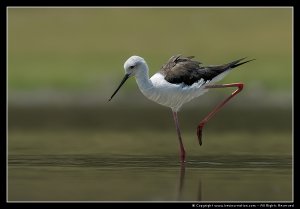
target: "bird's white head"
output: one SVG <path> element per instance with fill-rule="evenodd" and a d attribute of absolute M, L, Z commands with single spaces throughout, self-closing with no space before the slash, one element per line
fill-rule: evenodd
<path fill-rule="evenodd" d="M 137 56 L 134 55 L 127 59 L 127 60 L 124 64 L 125 75 L 126 74 L 128 74 L 130 76 L 134 76 L 138 73 L 142 71 L 148 70 L 147 69 L 145 60 L 141 57 Z"/>
<path fill-rule="evenodd" d="M 148 74 L 148 67 L 145 61 L 142 57 L 137 56 L 133 55 L 135 56 L 131 56 L 124 64 L 125 75 L 118 87 L 110 98 L 109 101 L 111 100 L 121 87 L 126 81 L 129 77 L 134 76 L 147 76 Z"/>

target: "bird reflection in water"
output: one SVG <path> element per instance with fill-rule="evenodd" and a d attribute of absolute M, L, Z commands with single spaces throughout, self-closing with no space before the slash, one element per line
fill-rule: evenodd
<path fill-rule="evenodd" d="M 179 184 L 177 200 L 180 201 L 180 200 L 184 200 L 183 197 L 183 191 L 185 180 L 186 165 L 185 162 L 181 162 L 180 167 Z M 199 179 L 198 190 L 197 197 L 197 201 L 202 201 L 202 186 L 201 179 Z"/>

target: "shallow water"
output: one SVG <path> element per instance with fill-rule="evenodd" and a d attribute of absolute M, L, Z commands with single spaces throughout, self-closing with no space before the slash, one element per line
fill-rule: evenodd
<path fill-rule="evenodd" d="M 178 140 L 170 112 L 163 109 L 139 109 L 135 107 L 112 108 L 54 107 L 9 107 L 8 149 L 8 201 L 205 201 L 293 201 L 292 153 L 293 147 L 292 122 L 292 111 L 281 109 L 228 109 L 218 114 L 205 129 L 203 135 L 203 146 L 199 146 L 196 134 L 196 126 L 202 117 L 208 110 L 187 110 L 181 113 L 180 118 L 183 140 L 187 155 L 187 162 L 183 165 L 179 164 L 178 151 Z"/>
<path fill-rule="evenodd" d="M 280 156 L 264 155 L 253 156 L 249 155 L 234 155 L 226 156 L 222 155 L 190 156 L 185 164 L 180 164 L 176 156 L 144 156 L 121 155 L 9 155 L 8 201 L 15 201 L 292 201 L 292 156 L 284 155 Z"/>

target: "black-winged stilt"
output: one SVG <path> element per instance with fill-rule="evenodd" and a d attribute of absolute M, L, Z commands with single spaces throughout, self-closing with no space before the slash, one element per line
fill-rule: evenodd
<path fill-rule="evenodd" d="M 233 61 L 227 64 L 210 66 L 201 66 L 202 63 L 191 59 L 195 56 L 185 57 L 178 55 L 171 57 L 165 65 L 155 74 L 149 79 L 148 68 L 147 64 L 143 58 L 138 56 L 132 56 L 124 63 L 125 75 L 118 87 L 112 95 L 109 100 L 110 101 L 129 77 L 135 76 L 139 88 L 144 95 L 149 99 L 160 104 L 171 108 L 179 140 L 180 150 L 180 158 L 181 162 L 185 162 L 185 150 L 182 142 L 177 113 L 183 104 L 186 103 L 208 91 L 209 88 L 218 88 L 237 87 L 237 89 L 227 98 L 218 105 L 201 121 L 197 127 L 197 133 L 199 144 L 202 145 L 202 130 L 204 126 L 212 117 L 216 113 L 232 98 L 240 92 L 243 88 L 243 83 L 215 84 L 214 83 L 221 80 L 230 70 L 253 60 L 249 60 L 241 62 L 244 58 Z"/>

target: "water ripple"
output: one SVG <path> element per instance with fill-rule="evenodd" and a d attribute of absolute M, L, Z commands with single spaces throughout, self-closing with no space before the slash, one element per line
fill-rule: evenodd
<path fill-rule="evenodd" d="M 141 167 L 146 168 L 165 167 L 167 168 L 178 167 L 180 164 L 177 157 L 171 156 L 140 156 L 118 155 L 109 155 L 105 156 L 101 155 L 9 155 L 8 160 L 8 166 L 45 166 L 68 167 L 105 167 L 109 168 L 132 167 Z M 285 155 L 281 156 L 264 156 L 242 155 L 218 156 L 215 155 L 211 156 L 189 156 L 185 165 L 192 168 L 292 168 L 292 156 Z"/>

